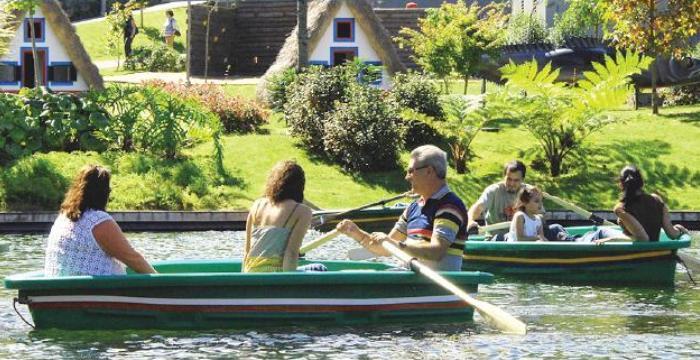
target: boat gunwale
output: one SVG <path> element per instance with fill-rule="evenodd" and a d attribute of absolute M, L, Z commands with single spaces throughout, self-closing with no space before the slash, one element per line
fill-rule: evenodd
<path fill-rule="evenodd" d="M 342 285 L 413 284 L 427 284 L 433 281 L 411 271 L 368 271 L 359 269 L 340 271 L 312 272 L 248 273 L 215 271 L 207 272 L 189 272 L 149 274 L 133 274 L 109 276 L 80 276 L 44 277 L 41 270 L 11 275 L 5 278 L 4 285 L 6 289 L 30 290 L 67 289 L 94 289 L 119 287 L 123 288 L 189 286 L 226 286 L 319 285 L 329 286 Z M 440 273 L 456 284 L 469 285 L 487 284 L 493 282 L 493 274 L 476 271 L 452 271 Z M 233 265 L 237 261 L 207 260 L 188 261 L 184 260 L 153 261 L 154 266 L 186 264 L 214 264 L 229 263 Z"/>

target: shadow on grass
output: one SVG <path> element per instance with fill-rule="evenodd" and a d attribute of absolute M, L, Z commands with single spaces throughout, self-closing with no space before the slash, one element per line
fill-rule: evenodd
<path fill-rule="evenodd" d="M 647 192 L 654 192 L 660 194 L 671 208 L 679 205 L 678 201 L 669 198 L 666 194 L 667 189 L 688 186 L 700 186 L 700 172 L 691 170 L 687 167 L 680 167 L 674 164 L 670 165 L 659 160 L 659 156 L 668 155 L 671 151 L 671 143 L 660 140 L 644 140 L 640 141 L 624 141 L 610 145 L 598 147 L 594 153 L 598 154 L 589 159 L 593 164 L 585 170 L 570 176 L 565 175 L 556 180 L 539 175 L 537 181 L 542 183 L 549 192 L 562 198 L 591 209 L 604 209 L 604 203 L 609 204 L 615 202 L 619 196 L 620 192 L 617 186 L 617 177 L 622 167 L 628 164 L 634 164 L 641 170 L 645 180 L 645 188 Z"/>
<path fill-rule="evenodd" d="M 659 116 L 666 119 L 673 120 L 677 120 L 683 123 L 697 125 L 695 126 L 700 126 L 700 112 L 695 109 L 688 108 L 687 111 L 680 112 L 668 114 L 660 114 Z"/>
<path fill-rule="evenodd" d="M 143 35 L 153 42 L 160 43 L 164 43 L 164 39 L 162 35 L 160 30 L 154 27 L 145 27 L 139 29 L 139 35 Z M 180 53 L 184 53 L 185 49 L 183 43 L 175 41 L 173 47 L 176 51 Z M 176 39 L 177 41 L 177 36 Z"/>

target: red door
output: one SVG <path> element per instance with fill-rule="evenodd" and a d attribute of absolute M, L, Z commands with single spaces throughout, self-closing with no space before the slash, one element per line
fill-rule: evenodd
<path fill-rule="evenodd" d="M 35 86 L 34 58 L 31 49 L 22 49 L 22 80 L 21 87 L 34 88 Z M 47 85 L 47 68 L 46 49 L 37 49 L 37 56 L 39 59 L 39 63 L 42 74 L 41 77 L 41 81 L 43 85 Z"/>

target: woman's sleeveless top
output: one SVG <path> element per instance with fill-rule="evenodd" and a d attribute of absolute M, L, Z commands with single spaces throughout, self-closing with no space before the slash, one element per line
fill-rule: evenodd
<path fill-rule="evenodd" d="M 123 264 L 103 251 L 95 239 L 92 232 L 93 228 L 104 221 L 112 220 L 111 216 L 103 211 L 87 209 L 77 221 L 72 221 L 63 214 L 59 214 L 53 225 L 49 235 L 46 250 L 44 272 L 45 276 L 107 275 L 120 275 L 125 274 L 125 269 Z"/>
<path fill-rule="evenodd" d="M 662 224 L 664 203 L 658 199 L 651 195 L 644 193 L 633 201 L 624 204 L 625 211 L 633 216 L 642 226 L 645 230 L 648 236 L 650 241 L 658 241 Z M 631 234 L 624 228 L 624 233 L 629 236 Z"/>
<path fill-rule="evenodd" d="M 538 217 L 532 218 L 523 212 L 518 210 L 514 216 L 518 213 L 523 213 L 524 217 L 524 230 L 523 228 L 524 236 L 530 237 L 538 235 L 538 228 L 542 226 L 542 220 Z M 511 224 L 510 231 L 507 241 L 513 242 L 518 241 L 517 234 L 516 222 L 512 220 Z"/>
<path fill-rule="evenodd" d="M 288 223 L 295 212 L 299 204 L 296 204 L 284 223 L 283 227 L 267 226 L 255 227 L 251 233 L 251 244 L 249 252 L 246 257 L 243 266 L 243 272 L 282 272 L 284 255 L 289 244 L 289 239 L 295 224 L 288 228 Z"/>

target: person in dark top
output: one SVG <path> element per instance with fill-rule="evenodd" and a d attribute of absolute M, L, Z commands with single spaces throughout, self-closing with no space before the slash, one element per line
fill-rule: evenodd
<path fill-rule="evenodd" d="M 138 28 L 132 15 L 130 14 L 125 22 L 124 27 L 124 49 L 126 57 L 130 57 L 132 53 L 132 49 L 131 46 L 134 38 L 138 33 Z"/>
<path fill-rule="evenodd" d="M 639 169 L 632 165 L 627 165 L 621 171 L 619 179 L 619 185 L 623 193 L 620 200 L 613 210 L 618 218 L 618 224 L 622 227 L 622 231 L 607 228 L 603 228 L 584 235 L 580 241 L 592 241 L 600 244 L 608 241 L 621 240 L 628 241 L 632 238 L 636 241 L 659 241 L 660 232 L 662 228 L 670 238 L 676 239 L 689 231 L 681 225 L 671 223 L 669 210 L 661 197 L 656 194 L 648 194 L 643 190 L 644 183 L 642 175 Z"/>

